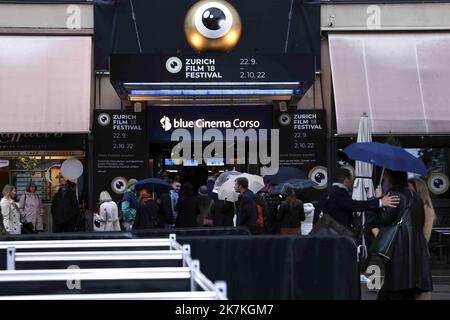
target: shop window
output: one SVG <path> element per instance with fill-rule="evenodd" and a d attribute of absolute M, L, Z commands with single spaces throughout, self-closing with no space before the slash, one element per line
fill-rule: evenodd
<path fill-rule="evenodd" d="M 430 175 L 427 178 L 427 183 L 432 199 L 450 199 L 449 180 L 449 172 L 450 148 L 421 148 L 413 149 L 411 148 L 406 150 L 423 161 L 427 168 Z"/>

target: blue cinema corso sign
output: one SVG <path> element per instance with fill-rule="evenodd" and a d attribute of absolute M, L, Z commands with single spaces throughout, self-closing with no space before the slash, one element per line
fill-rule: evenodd
<path fill-rule="evenodd" d="M 198 126 L 204 132 L 208 129 L 217 129 L 221 131 L 225 140 L 227 128 L 234 130 L 241 129 L 245 131 L 252 129 L 257 130 L 262 129 L 272 129 L 272 106 L 181 106 L 173 107 L 153 106 L 147 109 L 148 117 L 148 137 L 150 142 L 159 142 L 163 143 L 171 141 L 172 132 L 177 129 L 187 129 L 194 141 L 194 132 L 195 126 Z M 269 131 L 267 136 L 271 137 Z"/>

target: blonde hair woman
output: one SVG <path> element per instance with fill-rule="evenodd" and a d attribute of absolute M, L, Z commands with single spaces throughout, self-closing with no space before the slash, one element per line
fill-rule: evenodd
<path fill-rule="evenodd" d="M 431 198 L 426 183 L 422 179 L 418 178 L 412 178 L 408 180 L 410 188 L 418 193 L 424 204 L 425 217 L 424 226 L 424 235 L 428 243 L 431 237 L 432 229 L 436 216 L 433 206 Z"/>
<path fill-rule="evenodd" d="M 100 231 L 121 231 L 118 213 L 118 208 L 116 203 L 112 199 L 110 195 L 107 191 L 102 191 L 99 198 L 100 204 L 99 214 L 96 214 L 95 220 L 100 221 Z"/>
<path fill-rule="evenodd" d="M 429 242 L 431 237 L 432 229 L 436 216 L 428 189 L 427 184 L 420 178 L 415 177 L 408 180 L 409 187 L 417 193 L 422 200 L 424 204 L 424 208 L 425 218 L 423 230 L 426 241 Z M 423 292 L 416 297 L 417 300 L 431 300 L 431 292 Z"/>
<path fill-rule="evenodd" d="M 9 184 L 4 186 L 2 193 L 3 197 L 0 202 L 2 217 L 3 215 L 3 223 L 5 230 L 7 234 L 16 235 L 21 233 L 20 213 L 18 204 L 14 200 L 16 193 L 15 187 Z"/>

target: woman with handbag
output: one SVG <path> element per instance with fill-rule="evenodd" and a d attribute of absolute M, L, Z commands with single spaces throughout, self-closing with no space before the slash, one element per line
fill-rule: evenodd
<path fill-rule="evenodd" d="M 100 227 L 96 230 L 103 231 L 121 231 L 118 213 L 118 208 L 116 203 L 112 199 L 110 195 L 107 191 L 102 191 L 99 198 L 100 204 L 99 213 L 95 215 L 95 220 L 100 222 Z"/>
<path fill-rule="evenodd" d="M 43 231 L 43 212 L 44 212 L 41 199 L 39 197 L 36 192 L 37 188 L 34 182 L 30 181 L 26 188 L 26 192 L 20 198 L 19 202 L 19 206 L 21 214 L 21 221 L 23 225 L 22 229 L 22 233 L 32 233 L 36 231 Z"/>
<path fill-rule="evenodd" d="M 384 175 L 384 183 L 387 193 L 400 196 L 400 204 L 395 208 L 388 208 L 379 213 L 379 218 L 381 230 L 374 242 L 374 245 L 379 243 L 382 238 L 387 238 L 385 230 L 395 230 L 391 238 L 393 246 L 391 251 L 385 260 L 385 277 L 383 286 L 378 294 L 378 300 L 411 300 L 416 299 L 422 292 L 430 292 L 433 290 L 430 266 L 430 259 L 423 230 L 425 218 L 423 202 L 417 194 L 408 188 L 407 176 L 407 172 L 392 171 L 386 169 Z"/>
<path fill-rule="evenodd" d="M 14 235 L 22 234 L 21 233 L 20 213 L 18 204 L 13 200 L 16 195 L 16 191 L 14 186 L 8 184 L 4 186 L 2 193 L 3 197 L 0 202 L 2 217 L 3 215 L 3 225 L 5 230 L 7 234 Z"/>

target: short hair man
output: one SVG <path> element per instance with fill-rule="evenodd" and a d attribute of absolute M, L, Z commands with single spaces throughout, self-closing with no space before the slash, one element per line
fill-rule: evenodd
<path fill-rule="evenodd" d="M 240 177 L 235 180 L 235 184 L 234 188 L 236 192 L 240 193 L 237 205 L 237 219 L 236 226 L 243 226 L 247 227 L 251 231 L 256 231 L 258 226 L 257 221 L 257 209 L 255 195 L 252 191 L 248 189 L 248 179 L 244 177 Z"/>
<path fill-rule="evenodd" d="M 178 214 L 178 213 L 175 209 L 176 205 L 178 201 L 181 188 L 181 183 L 177 180 L 172 181 L 172 190 L 168 193 L 161 195 L 160 201 L 161 203 L 161 210 L 165 218 L 164 224 L 166 229 L 171 229 L 175 224 Z"/>
<path fill-rule="evenodd" d="M 365 201 L 352 200 L 352 191 L 354 178 L 350 171 L 345 168 L 340 168 L 335 172 L 334 182 L 331 188 L 322 198 L 319 204 L 319 209 L 317 213 L 322 212 L 329 215 L 344 226 L 353 231 L 353 215 L 356 212 L 371 211 L 376 211 L 384 207 L 395 207 L 399 204 L 400 200 L 398 196 L 385 195 L 384 197 Z M 318 219 L 318 214 L 315 218 L 315 223 Z"/>

